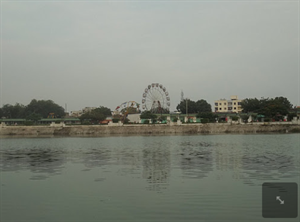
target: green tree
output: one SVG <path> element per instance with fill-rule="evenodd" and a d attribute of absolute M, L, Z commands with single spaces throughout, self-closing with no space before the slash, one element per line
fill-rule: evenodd
<path fill-rule="evenodd" d="M 281 97 L 277 97 L 274 99 L 270 99 L 266 101 L 260 112 L 267 117 L 271 117 L 272 118 L 288 114 L 292 107 L 292 106 L 289 101 L 285 98 Z"/>
<path fill-rule="evenodd" d="M 112 112 L 111 109 L 108 108 L 103 106 L 100 106 L 100 107 L 93 110 L 93 111 L 101 113 L 106 117 L 112 116 Z"/>
<path fill-rule="evenodd" d="M 206 100 L 200 99 L 202 100 L 198 100 L 196 103 L 196 108 L 198 113 L 207 113 L 212 112 L 211 106 Z"/>
<path fill-rule="evenodd" d="M 12 118 L 12 111 L 13 107 L 12 109 L 13 106 L 9 104 L 6 104 L 1 108 L 2 112 L 2 116 L 0 117 L 11 118 Z"/>
<path fill-rule="evenodd" d="M 277 116 L 286 115 L 289 113 L 292 108 L 292 105 L 287 98 L 283 97 L 277 97 L 273 98 L 261 98 L 259 101 L 257 98 L 251 99 L 247 99 L 243 100 L 241 104 L 243 109 L 243 112 L 246 113 L 252 112 L 261 114 L 266 116 L 272 118 Z"/>
<path fill-rule="evenodd" d="M 179 103 L 176 108 L 179 111 L 183 114 L 187 114 L 187 112 L 190 113 L 196 113 L 196 102 L 189 99 L 185 99 Z M 188 108 L 188 110 L 185 109 Z"/>
<path fill-rule="evenodd" d="M 63 116 L 65 115 L 64 108 L 55 103 L 51 100 L 39 100 L 33 99 L 26 107 L 25 112 L 26 116 L 31 115 L 29 114 L 35 113 L 40 115 L 44 118 L 47 118 L 49 115 L 49 113 L 54 113 L 57 118 L 65 117 Z"/>
<path fill-rule="evenodd" d="M 17 103 L 12 107 L 12 118 L 24 118 L 25 116 L 25 106 L 21 104 Z"/>
<path fill-rule="evenodd" d="M 188 113 L 193 113 L 206 112 L 211 112 L 211 106 L 207 101 L 202 99 L 197 101 L 196 103 L 195 101 L 188 99 L 186 99 L 182 101 L 177 105 L 176 109 L 182 113 L 185 114 L 187 113 L 186 110 L 186 105 L 188 109 Z"/>
<path fill-rule="evenodd" d="M 24 118 L 25 116 L 25 106 L 21 104 L 17 103 L 15 105 L 5 104 L 1 109 L 1 117 L 12 118 Z"/>
<path fill-rule="evenodd" d="M 42 117 L 40 114 L 32 113 L 26 117 L 26 118 L 27 121 L 31 121 L 35 123 L 37 123 Z"/>
<path fill-rule="evenodd" d="M 100 123 L 98 122 L 102 121 L 106 119 L 106 116 L 100 111 L 102 110 L 96 109 L 93 110 L 89 112 L 85 113 L 78 118 L 82 121 L 81 122 L 87 121 L 91 121 L 93 123 Z"/>
<path fill-rule="evenodd" d="M 250 112 L 259 113 L 263 107 L 265 103 L 266 100 L 265 99 L 259 100 L 256 98 L 252 99 L 254 98 L 248 98 L 244 99 L 241 103 L 241 107 L 242 105 L 243 112 L 247 113 Z"/>
<path fill-rule="evenodd" d="M 78 118 L 82 121 L 80 122 L 89 121 L 93 123 L 99 123 L 99 122 L 104 120 L 109 116 L 111 116 L 111 111 L 110 109 L 106 107 L 100 106 L 101 107 L 92 110 L 92 111 L 85 113 Z"/>

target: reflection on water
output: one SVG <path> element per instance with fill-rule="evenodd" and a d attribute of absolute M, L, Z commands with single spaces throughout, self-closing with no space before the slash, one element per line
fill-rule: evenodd
<path fill-rule="evenodd" d="M 47 148 L 36 147 L 32 148 L 18 149 L 19 148 L 12 149 L 8 149 L 0 150 L 0 167 L 1 171 L 18 171 L 27 169 L 34 173 L 44 174 L 46 175 L 36 175 L 31 178 L 37 180 L 38 180 L 47 178 L 52 175 L 59 174 L 63 168 L 66 161 L 65 155 L 64 151 L 58 149 L 52 148 Z"/>
<path fill-rule="evenodd" d="M 282 146 L 278 145 L 278 140 L 269 140 L 269 145 L 263 140 L 246 142 L 240 137 L 236 140 L 211 140 L 207 137 L 194 137 L 173 137 L 178 140 L 167 140 L 163 137 L 155 137 L 155 141 L 148 137 L 134 145 L 130 143 L 134 138 L 79 138 L 70 138 L 66 141 L 62 138 L 57 139 L 53 138 L 16 140 L 10 139 L 3 139 L 3 145 L 0 150 L 0 171 L 13 171 L 30 170 L 33 174 L 32 179 L 37 180 L 45 179 L 52 175 L 61 174 L 67 162 L 75 164 L 84 164 L 83 172 L 88 172 L 93 168 L 106 167 L 104 172 L 111 172 L 107 166 L 121 166 L 117 173 L 124 176 L 128 175 L 143 178 L 149 183 L 149 190 L 157 190 L 167 187 L 172 169 L 181 168 L 183 178 L 194 178 L 199 179 L 207 177 L 210 172 L 214 172 L 216 179 L 222 179 L 224 170 L 230 172 L 232 179 L 242 179 L 245 184 L 253 185 L 252 179 L 260 182 L 267 179 L 277 180 L 281 177 L 288 178 L 298 176 L 300 161 L 296 151 L 292 149 L 296 145 L 290 140 Z M 96 182 L 103 179 L 95 179 Z M 49 141 L 57 140 L 53 143 Z"/>
<path fill-rule="evenodd" d="M 260 208 L 261 186 L 262 182 L 283 181 L 295 182 L 299 181 L 300 162 L 298 140 L 297 135 L 273 135 L 229 135 L 207 136 L 169 136 L 135 137 L 83 138 L 2 139 L 0 150 L 0 161 L 2 197 L 2 217 L 8 221 L 18 221 L 22 220 L 37 221 L 57 221 L 58 217 L 71 221 L 85 221 L 98 219 L 102 221 L 176 221 L 262 221 Z M 26 212 L 35 212 L 30 215 Z M 18 214 L 14 214 L 17 208 Z M 48 212 L 47 217 L 43 216 Z"/>
<path fill-rule="evenodd" d="M 166 188 L 170 175 L 170 170 L 171 166 L 170 159 L 170 151 L 168 148 L 164 147 L 149 147 L 144 149 L 143 150 L 143 178 L 146 179 L 149 184 L 149 185 L 148 189 L 151 190 L 155 191 L 159 191 L 162 189 Z"/>
<path fill-rule="evenodd" d="M 212 143 L 200 142 L 194 143 L 187 141 L 180 143 L 181 151 L 179 155 L 180 155 L 180 168 L 182 169 L 184 177 L 193 178 L 198 178 L 196 179 L 202 178 L 207 176 L 209 172 L 213 170 L 213 158 L 212 154 L 213 150 L 213 146 Z"/>
<path fill-rule="evenodd" d="M 299 156 L 293 156 L 287 153 L 269 152 L 265 152 L 260 154 L 252 154 L 247 153 L 243 155 L 242 160 L 242 168 L 244 172 L 244 177 L 248 184 L 252 180 L 258 181 L 279 180 L 283 178 L 291 178 L 299 176 L 299 170 L 297 170 L 297 160 L 294 158 L 299 158 Z"/>
<path fill-rule="evenodd" d="M 91 168 L 95 167 L 99 167 L 103 166 L 108 165 L 111 158 L 111 151 L 108 149 L 104 147 L 101 147 L 97 148 L 87 149 L 85 152 L 84 150 L 79 153 L 76 153 L 77 158 L 79 158 L 79 162 L 82 161 L 86 167 Z"/>
<path fill-rule="evenodd" d="M 268 173 L 269 171 L 276 170 L 283 173 L 288 172 L 295 169 L 294 164 L 293 156 L 288 155 L 284 154 L 273 153 L 269 152 L 265 152 L 264 154 L 261 154 L 253 156 L 248 155 L 244 155 L 242 159 L 243 161 L 243 167 L 244 169 L 253 170 L 257 170 L 257 172 L 264 172 Z"/>

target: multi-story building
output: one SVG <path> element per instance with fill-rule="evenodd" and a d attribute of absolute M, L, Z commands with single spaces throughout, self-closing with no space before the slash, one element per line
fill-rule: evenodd
<path fill-rule="evenodd" d="M 215 101 L 215 112 L 233 112 L 238 113 L 242 111 L 241 104 L 242 100 L 239 100 L 237 96 L 235 95 L 230 97 L 230 100 L 222 99 Z"/>

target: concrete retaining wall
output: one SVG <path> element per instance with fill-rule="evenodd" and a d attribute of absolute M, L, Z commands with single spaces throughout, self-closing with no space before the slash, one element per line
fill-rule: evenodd
<path fill-rule="evenodd" d="M 97 136 L 119 134 L 127 135 L 164 134 L 207 134 L 230 133 L 257 133 L 280 132 L 284 133 L 293 132 L 300 132 L 300 125 L 284 124 L 237 124 L 231 125 L 227 123 L 216 123 L 202 124 L 196 123 L 198 124 L 169 125 L 144 125 L 140 124 L 134 125 L 112 126 L 114 127 L 99 125 L 89 126 L 85 125 L 53 127 L 47 126 L 10 126 L 0 127 L 0 135 L 4 136 L 15 135 L 25 136 L 27 135 L 31 136 L 50 135 L 81 136 Z"/>

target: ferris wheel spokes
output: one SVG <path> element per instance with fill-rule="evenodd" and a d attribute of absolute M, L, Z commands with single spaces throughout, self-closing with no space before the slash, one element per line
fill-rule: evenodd
<path fill-rule="evenodd" d="M 167 92 L 165 86 L 164 88 L 162 84 L 155 83 L 151 83 L 153 84 L 147 86 L 144 91 L 142 101 L 142 107 L 144 110 L 148 110 L 154 113 L 169 113 L 170 101 L 169 93 Z"/>

